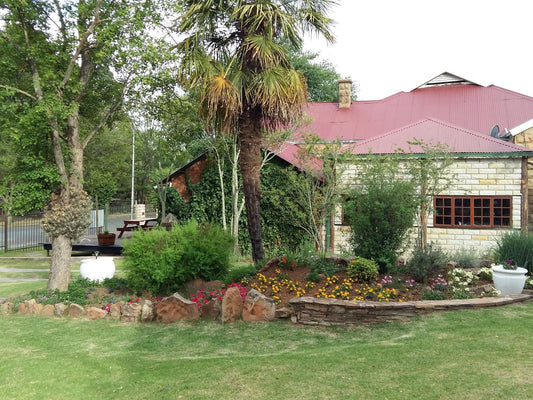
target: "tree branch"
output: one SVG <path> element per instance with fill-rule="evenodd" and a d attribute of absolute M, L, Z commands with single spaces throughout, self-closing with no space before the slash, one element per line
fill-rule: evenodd
<path fill-rule="evenodd" d="M 58 88 L 58 92 L 61 93 L 68 82 L 77 63 L 77 60 L 88 40 L 89 36 L 93 34 L 95 28 L 101 21 L 99 17 L 99 13 L 103 0 L 98 0 L 94 13 L 94 17 L 89 26 L 85 32 L 80 38 L 78 45 L 74 53 L 71 58 L 63 79 L 63 80 Z"/>
<path fill-rule="evenodd" d="M 4 89 L 12 90 L 16 92 L 20 93 L 34 100 L 37 100 L 37 98 L 29 93 L 20 89 L 18 89 L 14 87 L 4 85 L 0 85 L 1 88 L 6 88 Z"/>
<path fill-rule="evenodd" d="M 84 150 L 94 136 L 104 125 L 114 113 L 118 110 L 122 103 L 128 86 L 127 81 L 124 85 L 121 95 L 117 101 L 110 107 L 106 113 L 95 127 L 91 131 L 85 139 L 82 144 L 82 149 Z"/>

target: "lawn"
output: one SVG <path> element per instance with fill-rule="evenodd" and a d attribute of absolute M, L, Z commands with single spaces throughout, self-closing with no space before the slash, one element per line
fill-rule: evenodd
<path fill-rule="evenodd" d="M 530 399 L 533 386 L 530 378 L 533 323 L 533 302 L 511 306 L 435 314 L 406 323 L 392 323 L 351 328 L 325 328 L 296 326 L 288 322 L 256 324 L 240 323 L 223 325 L 208 321 L 167 325 L 127 325 L 108 320 L 96 321 L 34 317 L 18 315 L 0 316 L 1 336 L 0 399 L 102 399 L 449 399 Z"/>

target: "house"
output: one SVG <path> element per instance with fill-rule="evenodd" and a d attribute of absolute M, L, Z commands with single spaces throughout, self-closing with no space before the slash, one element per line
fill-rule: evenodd
<path fill-rule="evenodd" d="M 430 215 L 429 240 L 435 239 L 448 248 L 489 248 L 497 236 L 509 229 L 533 229 L 533 179 L 533 162 L 528 161 L 533 149 L 533 98 L 494 85 L 484 86 L 450 73 L 444 72 L 408 92 L 400 92 L 380 100 L 364 101 L 350 101 L 351 80 L 339 80 L 339 103 L 309 103 L 306 112 L 311 121 L 305 129 L 320 136 L 325 142 L 339 140 L 345 145 L 355 146 L 353 157 L 366 153 L 370 148 L 374 152 L 390 152 L 415 137 L 427 141 L 443 141 L 453 149 L 456 159 L 450 170 L 457 176 L 457 182 L 446 192 L 435 198 L 435 207 L 439 207 L 440 219 L 435 215 Z M 339 250 L 347 231 L 340 217 L 335 215 L 328 236 L 331 249 Z M 173 185 L 182 193 L 186 173 L 196 177 L 195 164 L 205 162 L 199 159 L 178 170 L 172 177 Z M 302 145 L 302 139 L 297 137 L 277 156 L 289 164 L 297 164 L 297 148 Z M 492 223 L 488 226 L 481 220 L 467 219 L 465 213 L 478 213 L 477 204 L 481 204 L 481 213 L 489 212 Z M 497 227 L 496 212 L 505 214 Z M 459 211 L 464 218 L 459 222 L 454 222 Z M 472 207 L 471 211 L 463 210 L 468 204 Z M 343 175 L 342 179 L 348 179 L 349 175 Z M 463 204 L 460 209 L 455 204 Z M 490 204 L 488 211 L 484 206 Z"/>
<path fill-rule="evenodd" d="M 389 154 L 399 147 L 407 150 L 407 142 L 415 138 L 435 143 L 445 143 L 454 153 L 454 162 L 449 171 L 457 178 L 447 192 L 434 198 L 434 208 L 438 212 L 429 216 L 428 239 L 436 241 L 445 248 L 456 250 L 466 248 L 481 250 L 490 248 L 499 235 L 509 229 L 527 229 L 533 222 L 533 207 L 533 190 L 529 189 L 528 175 L 533 176 L 533 168 L 527 161 L 533 147 L 533 98 L 492 85 L 486 87 L 447 72 L 445 72 L 408 92 L 401 92 L 381 100 L 369 101 L 351 101 L 348 95 L 351 83 L 347 80 L 339 81 L 339 103 L 310 103 L 308 113 L 312 121 L 310 129 L 326 141 L 340 139 L 343 143 L 356 145 L 352 156 L 362 156 L 370 150 L 374 153 Z M 330 233 L 332 249 L 339 250 L 345 242 L 347 231 L 338 212 Z M 357 172 L 349 166 L 340 178 L 347 186 Z M 479 212 L 484 218 L 476 218 Z"/>
<path fill-rule="evenodd" d="M 452 177 L 451 185 L 433 198 L 433 210 L 428 216 L 428 241 L 436 242 L 442 249 L 456 251 L 465 249 L 483 253 L 487 252 L 501 234 L 509 229 L 522 229 L 528 224 L 526 219 L 528 206 L 527 197 L 527 159 L 533 155 L 533 151 L 522 146 L 431 118 L 426 118 L 401 128 L 358 142 L 351 153 L 355 157 L 363 157 L 369 154 L 394 154 L 398 148 L 406 151 L 405 162 L 424 153 L 422 147 L 408 144 L 417 138 L 429 144 L 443 143 L 453 155 L 453 163 L 444 171 Z M 348 161 L 339 178 L 340 182 L 349 188 L 357 183 L 357 167 Z M 337 250 L 345 246 L 348 232 L 339 214 L 335 219 L 335 245 Z"/>

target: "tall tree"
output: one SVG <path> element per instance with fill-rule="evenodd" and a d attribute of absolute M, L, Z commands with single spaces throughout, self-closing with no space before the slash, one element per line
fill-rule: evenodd
<path fill-rule="evenodd" d="M 307 99 L 306 87 L 303 75 L 292 66 L 287 55 L 287 50 L 280 43 L 284 39 L 296 48 L 301 48 L 303 33 L 310 31 L 324 35 L 328 40 L 334 41 L 330 29 L 331 20 L 325 14 L 334 3 L 330 0 L 213 0 L 200 2 L 185 0 L 183 4 L 184 13 L 179 21 L 179 31 L 188 36 L 176 47 L 182 58 L 179 70 L 181 78 L 191 87 L 199 86 L 201 93 L 201 112 L 208 125 L 221 132 L 237 132 L 241 150 L 239 162 L 242 177 L 253 260 L 264 259 L 260 217 L 260 177 L 262 133 L 289 124 L 300 116 Z"/>
<path fill-rule="evenodd" d="M 12 61 L 2 65 L 0 88 L 3 92 L 3 103 L 15 102 L 24 108 L 23 118 L 15 118 L 10 128 L 20 136 L 36 137 L 50 149 L 58 180 L 46 210 L 44 227 L 51 238 L 53 248 L 48 289 L 67 290 L 70 278 L 70 259 L 72 242 L 84 231 L 90 221 L 90 202 L 83 188 L 84 164 L 84 150 L 103 126 L 111 124 L 113 117 L 120 108 L 126 91 L 138 71 L 151 69 L 151 57 L 160 53 L 143 34 L 147 21 L 157 20 L 157 5 L 152 1 L 131 1 L 81 0 L 77 1 L 37 0 L 22 2 L 18 0 L 3 0 L 0 4 L 0 12 L 5 19 L 0 32 L 0 47 L 6 50 Z M 32 119 L 42 128 L 37 131 L 23 122 Z M 14 65 L 23 67 L 22 72 L 15 70 Z"/>

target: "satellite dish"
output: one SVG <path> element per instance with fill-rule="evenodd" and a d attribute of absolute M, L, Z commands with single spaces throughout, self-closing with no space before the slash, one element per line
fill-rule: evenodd
<path fill-rule="evenodd" d="M 500 133 L 499 127 L 500 126 L 496 125 L 491 129 L 490 136 L 495 138 L 499 138 L 499 131 Z"/>

